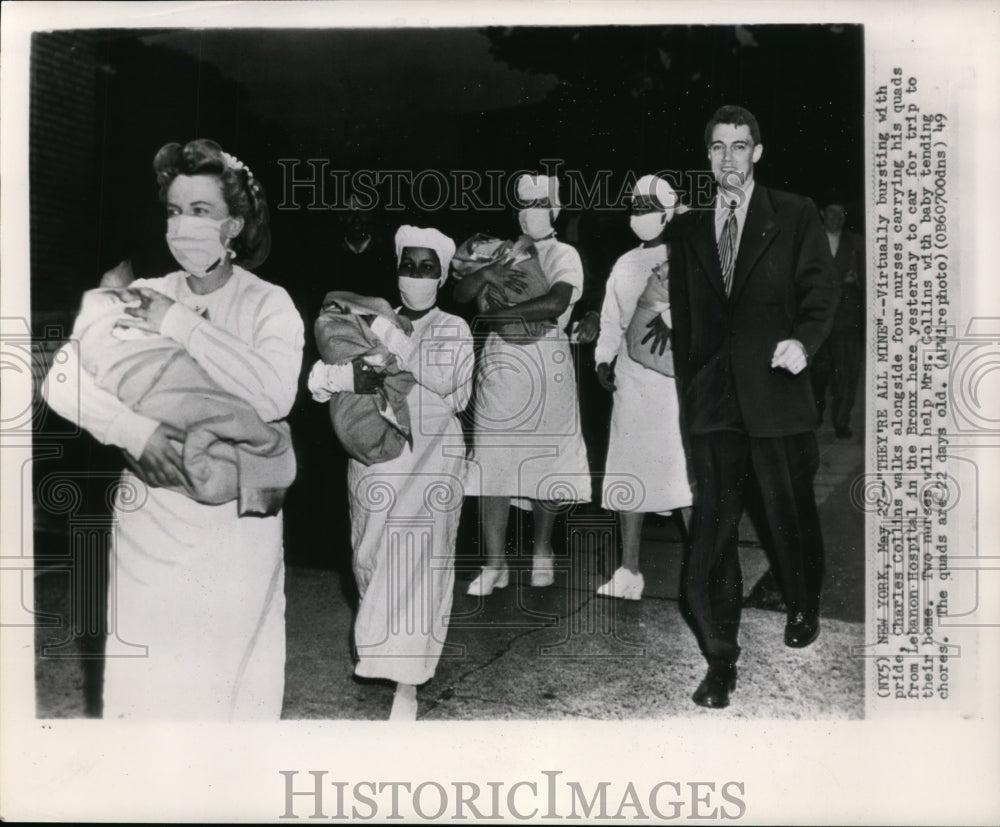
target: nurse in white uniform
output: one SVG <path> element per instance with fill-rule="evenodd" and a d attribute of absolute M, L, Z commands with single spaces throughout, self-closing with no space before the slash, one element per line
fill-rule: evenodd
<path fill-rule="evenodd" d="M 517 319 L 553 322 L 550 331 L 536 342 L 515 345 L 491 331 L 484 344 L 478 370 L 474 411 L 474 449 L 469 492 L 481 496 L 481 516 L 488 563 L 468 588 L 469 595 L 487 595 L 508 585 L 509 573 L 504 550 L 511 498 L 531 501 L 534 527 L 531 586 L 544 588 L 554 583 L 552 532 L 560 507 L 570 503 L 589 502 L 591 486 L 585 446 L 582 436 L 575 373 L 566 327 L 573 307 L 583 290 L 583 268 L 576 249 L 556 239 L 553 224 L 560 208 L 557 179 L 539 175 L 522 175 L 517 182 L 521 231 L 532 240 L 551 289 L 545 295 L 478 316 L 486 324 Z M 483 283 L 483 273 L 464 277 L 455 288 L 455 298 L 462 303 L 474 299 Z"/>
<path fill-rule="evenodd" d="M 180 485 L 184 473 L 179 452 L 185 434 L 177 429 L 135 413 L 81 369 L 73 348 L 67 344 L 57 356 L 46 384 L 46 399 L 54 410 L 89 431 L 98 441 L 128 450 L 143 470 L 146 481 L 126 470 L 115 501 L 103 717 L 166 720 L 278 720 L 282 707 L 285 663 L 284 572 L 281 516 L 239 516 L 236 502 L 208 506 L 161 486 Z M 167 244 L 181 268 L 161 278 L 139 279 L 129 285 L 142 305 L 128 308 L 118 324 L 174 338 L 220 387 L 250 402 L 265 422 L 285 418 L 295 398 L 303 348 L 302 321 L 286 291 L 246 270 L 263 262 L 269 249 L 268 212 L 262 187 L 249 169 L 210 140 L 163 146 L 153 163 L 167 215 Z"/>
<path fill-rule="evenodd" d="M 455 545 L 464 494 L 466 447 L 458 416 L 470 399 L 474 370 L 473 342 L 467 322 L 436 307 L 438 290 L 446 280 L 455 242 L 435 229 L 403 225 L 395 235 L 399 291 L 404 305 L 396 313 L 412 332 L 408 335 L 380 316 L 371 321 L 371 329 L 417 381 L 407 397 L 412 427 L 412 444 L 393 460 L 366 466 L 352 458 L 348 466 L 353 566 L 361 600 L 355 625 L 357 676 L 388 679 L 397 683 L 390 720 L 413 721 L 417 715 L 417 687 L 433 677 L 445 644 L 453 598 Z M 314 399 L 323 403 L 338 391 L 373 392 L 378 385 L 371 376 L 363 377 L 351 363 L 341 366 L 316 363 L 308 381 Z"/>
<path fill-rule="evenodd" d="M 641 244 L 618 258 L 608 279 L 601 315 L 600 333 L 595 352 L 599 383 L 614 395 L 603 495 L 603 508 L 618 512 L 622 535 L 622 563 L 609 581 L 597 589 L 599 595 L 637 600 L 642 596 L 645 581 L 639 569 L 639 551 L 642 526 L 645 512 L 666 513 L 683 508 L 685 524 L 692 501 L 680 431 L 677 393 L 674 379 L 642 365 L 629 356 L 625 332 L 654 267 L 663 266 L 670 256 L 664 238 L 667 223 L 673 215 L 677 197 L 667 181 L 650 174 L 639 179 L 633 191 L 630 225 Z M 669 307 L 660 316 L 670 326 Z"/>

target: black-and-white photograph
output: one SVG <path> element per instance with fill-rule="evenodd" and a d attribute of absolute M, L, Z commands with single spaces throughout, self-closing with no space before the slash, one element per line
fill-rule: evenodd
<path fill-rule="evenodd" d="M 129 8 L 122 22 L 39 25 L 25 38 L 25 139 L 18 180 L 26 206 L 20 316 L 5 297 L 2 367 L 26 382 L 3 402 L 4 486 L 19 485 L 21 508 L 4 514 L 5 635 L 18 628 L 29 696 L 15 714 L 44 731 L 85 724 L 94 746 L 141 730 L 162 739 L 151 753 L 194 762 L 194 744 L 165 746 L 170 733 L 205 733 L 205 748 L 272 733 L 277 744 L 313 731 L 384 744 L 404 766 L 426 755 L 426 779 L 381 768 L 365 750 L 353 775 L 348 755 L 270 766 L 245 787 L 272 786 L 273 811 L 238 810 L 240 818 L 760 819 L 750 761 L 731 762 L 727 741 L 756 738 L 795 766 L 807 753 L 779 746 L 797 726 L 844 732 L 917 713 L 983 715 L 969 661 L 1000 626 L 981 521 L 993 477 L 980 466 L 1000 323 L 960 297 L 957 260 L 969 250 L 971 219 L 955 220 L 958 186 L 969 174 L 955 135 L 970 106 L 919 70 L 872 53 L 885 25 L 860 16 L 802 22 L 622 16 L 540 18 L 479 14 L 350 18 L 331 4 L 289 4 L 287 21 L 264 3 L 183 18 Z M 692 761 L 688 777 L 656 775 L 654 757 L 636 745 L 673 732 Z M 462 758 L 429 748 L 431 731 L 455 739 L 468 730 L 493 775 L 456 775 Z M 606 777 L 573 765 L 571 731 L 596 755 L 608 744 Z M 504 735 L 539 738 L 535 761 L 506 767 Z M 157 818 L 132 803 L 85 812 Z M 620 755 L 651 771 L 641 779 L 612 765 Z M 6 199 L 16 144 L 5 138 Z M 971 399 L 979 421 L 962 426 Z"/>
<path fill-rule="evenodd" d="M 863 643 L 863 514 L 851 503 L 851 480 L 863 470 L 864 231 L 863 184 L 863 30 L 859 25 L 679 26 L 397 30 L 75 30 L 35 34 L 31 47 L 32 330 L 52 355 L 34 449 L 36 612 L 67 621 L 38 629 L 37 715 L 175 719 L 626 719 L 699 714 L 803 718 L 863 715 L 863 672 L 850 647 Z"/>

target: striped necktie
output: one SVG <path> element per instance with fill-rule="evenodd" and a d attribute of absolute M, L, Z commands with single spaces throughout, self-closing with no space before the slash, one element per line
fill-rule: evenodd
<path fill-rule="evenodd" d="M 727 297 L 731 294 L 737 243 L 737 220 L 735 214 L 736 202 L 730 203 L 730 205 L 719 242 L 719 256 L 724 286 Z"/>

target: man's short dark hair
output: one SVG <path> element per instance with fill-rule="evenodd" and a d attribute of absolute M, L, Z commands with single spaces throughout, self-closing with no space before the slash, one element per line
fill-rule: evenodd
<path fill-rule="evenodd" d="M 705 131 L 705 141 L 706 147 L 710 146 L 712 139 L 712 134 L 716 125 L 721 124 L 727 124 L 735 126 L 748 126 L 754 145 L 760 144 L 760 132 L 757 120 L 753 114 L 745 108 L 735 105 L 725 105 L 717 109 L 707 125 Z"/>

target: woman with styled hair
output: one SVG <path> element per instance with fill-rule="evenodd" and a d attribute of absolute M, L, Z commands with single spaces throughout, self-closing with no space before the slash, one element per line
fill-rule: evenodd
<path fill-rule="evenodd" d="M 46 398 L 54 410 L 89 431 L 99 442 L 123 448 L 135 470 L 125 470 L 115 499 L 104 696 L 104 718 L 185 719 L 279 719 L 282 707 L 285 652 L 282 516 L 279 507 L 265 516 L 246 512 L 236 500 L 210 505 L 186 495 L 185 430 L 134 411 L 81 367 L 87 356 L 66 345 L 57 356 L 46 385 Z M 162 147 L 152 163 L 166 212 L 166 241 L 180 268 L 162 277 L 134 280 L 121 295 L 125 302 L 115 328 L 127 336 L 158 335 L 174 341 L 216 387 L 249 404 L 264 423 L 273 423 L 287 416 L 295 397 L 303 347 L 303 324 L 286 291 L 249 272 L 264 261 L 271 245 L 264 188 L 248 167 L 212 141 L 201 139 L 183 145 L 173 142 Z"/>

